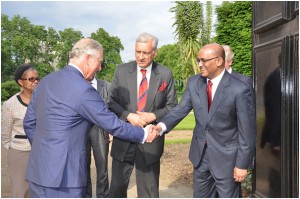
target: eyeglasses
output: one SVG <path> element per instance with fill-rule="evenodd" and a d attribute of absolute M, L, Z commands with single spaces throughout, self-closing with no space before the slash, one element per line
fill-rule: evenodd
<path fill-rule="evenodd" d="M 28 78 L 27 79 L 25 78 L 19 78 L 22 80 L 27 80 L 33 83 L 33 82 L 37 81 L 38 83 L 40 80 L 40 78 L 38 77 L 32 77 Z"/>
<path fill-rule="evenodd" d="M 214 59 L 218 58 L 220 57 L 212 57 L 214 58 L 206 59 L 201 59 L 197 58 L 197 63 L 199 64 L 201 62 L 205 64 L 207 62 Z"/>

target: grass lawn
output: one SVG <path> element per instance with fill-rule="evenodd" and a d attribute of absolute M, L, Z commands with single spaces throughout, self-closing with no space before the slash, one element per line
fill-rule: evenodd
<path fill-rule="evenodd" d="M 195 120 L 193 111 L 191 111 L 177 126 L 174 126 L 176 127 L 172 130 L 193 130 L 195 126 Z"/>
<path fill-rule="evenodd" d="M 193 130 L 195 126 L 195 122 L 194 113 L 192 110 L 176 127 L 172 130 L 178 131 L 183 130 Z M 189 138 L 181 138 L 174 140 L 175 139 L 170 139 L 166 138 L 165 140 L 165 144 L 175 144 L 190 143 L 191 141 L 191 137 Z M 182 96 L 182 94 L 179 94 L 178 97 L 178 101 L 180 101 Z"/>
<path fill-rule="evenodd" d="M 195 120 L 193 111 L 191 111 L 174 129 L 172 131 L 189 130 L 193 130 L 195 126 Z M 166 144 L 179 144 L 190 143 L 192 138 L 191 136 L 187 138 L 169 139 L 166 136 L 165 143 Z M 172 136 L 172 133 L 169 134 Z"/>

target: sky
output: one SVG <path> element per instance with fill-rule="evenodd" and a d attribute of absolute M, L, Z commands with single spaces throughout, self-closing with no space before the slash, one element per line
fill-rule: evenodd
<path fill-rule="evenodd" d="M 158 47 L 168 44 L 174 44 L 176 41 L 173 24 L 175 20 L 174 14 L 169 11 L 171 7 L 175 7 L 175 3 L 168 1 L 1 1 L 1 13 L 7 15 L 11 18 L 16 15 L 27 18 L 32 24 L 45 26 L 46 28 L 51 27 L 58 31 L 70 28 L 81 31 L 84 37 L 89 37 L 91 33 L 96 32 L 99 28 L 103 28 L 111 36 L 117 36 L 125 48 L 121 53 L 122 61 L 127 62 L 134 59 L 135 40 L 138 35 L 143 32 L 147 32 L 156 36 L 159 40 Z M 212 1 L 213 5 L 220 5 L 222 1 Z"/>

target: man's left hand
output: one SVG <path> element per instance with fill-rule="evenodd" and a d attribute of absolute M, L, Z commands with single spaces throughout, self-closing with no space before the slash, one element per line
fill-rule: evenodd
<path fill-rule="evenodd" d="M 247 175 L 247 169 L 240 169 L 236 167 L 234 169 L 234 175 L 233 177 L 236 182 L 242 182 L 245 178 Z"/>
<path fill-rule="evenodd" d="M 156 117 L 154 113 L 148 112 L 142 112 L 138 111 L 136 112 L 138 115 L 142 120 L 147 122 L 147 124 L 149 124 L 156 120 Z"/>

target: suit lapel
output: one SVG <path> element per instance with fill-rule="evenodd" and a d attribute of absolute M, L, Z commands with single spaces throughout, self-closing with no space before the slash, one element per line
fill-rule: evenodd
<path fill-rule="evenodd" d="M 132 62 L 132 63 L 129 68 L 129 74 L 128 72 L 127 82 L 128 86 L 127 88 L 129 89 L 130 97 L 131 102 L 130 103 L 131 109 L 128 110 L 137 110 L 137 66 L 136 62 Z"/>
<path fill-rule="evenodd" d="M 101 86 L 102 86 L 100 81 L 98 79 L 97 81 L 97 90 L 100 95 L 101 95 Z"/>
<path fill-rule="evenodd" d="M 195 93 L 197 94 L 200 99 L 199 101 L 200 105 L 204 108 L 201 110 L 204 110 L 202 114 L 201 112 L 201 118 L 207 118 L 208 114 L 208 107 L 207 90 L 206 92 L 207 84 L 207 79 L 201 76 L 200 77 L 196 85 L 196 89 Z"/>
<path fill-rule="evenodd" d="M 152 67 L 151 75 L 149 83 L 149 88 L 147 98 L 146 105 L 145 109 L 147 112 L 151 110 L 152 109 L 150 109 L 155 99 L 156 94 L 158 90 L 159 86 L 161 82 L 159 72 L 157 65 L 157 63 L 153 62 Z"/>
<path fill-rule="evenodd" d="M 227 92 L 227 89 L 229 85 L 229 80 L 230 76 L 228 72 L 225 71 L 224 75 L 221 80 L 215 93 L 208 116 L 208 123 L 211 120 L 220 104 L 224 96 Z"/>

